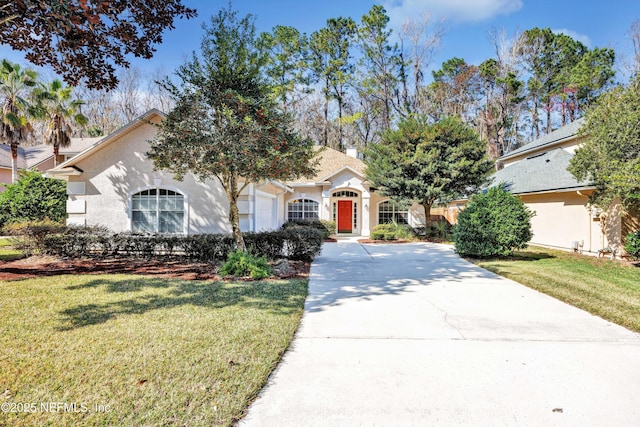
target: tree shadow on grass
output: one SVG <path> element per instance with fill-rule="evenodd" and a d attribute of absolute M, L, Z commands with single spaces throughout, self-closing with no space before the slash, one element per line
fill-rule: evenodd
<path fill-rule="evenodd" d="M 129 299 L 100 303 L 82 304 L 60 311 L 61 317 L 59 331 L 66 331 L 87 326 L 100 324 L 119 317 L 140 314 L 155 310 L 167 309 L 188 305 L 213 309 L 235 306 L 268 310 L 273 313 L 286 315 L 302 308 L 306 292 L 306 285 L 301 281 L 274 281 L 235 283 L 150 279 L 129 279 L 113 280 L 100 278 L 79 286 L 66 288 L 70 291 L 94 287 L 105 287 L 105 293 L 140 292 L 146 289 L 167 289 L 162 295 L 155 294 L 135 296 Z"/>

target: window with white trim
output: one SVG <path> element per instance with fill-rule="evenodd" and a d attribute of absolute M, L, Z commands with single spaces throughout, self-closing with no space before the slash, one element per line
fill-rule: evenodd
<path fill-rule="evenodd" d="M 319 219 L 319 203 L 313 200 L 307 199 L 298 199 L 288 202 L 288 221 L 301 220 L 315 220 Z"/>
<path fill-rule="evenodd" d="M 386 201 L 382 202 L 378 205 L 378 224 L 390 223 L 394 221 L 399 224 L 408 224 L 408 209 L 399 204 L 391 200 Z"/>
<path fill-rule="evenodd" d="M 184 230 L 184 196 L 177 192 L 171 190 L 161 189 L 151 189 L 142 191 L 131 196 L 132 216 L 132 232 L 182 233 Z"/>

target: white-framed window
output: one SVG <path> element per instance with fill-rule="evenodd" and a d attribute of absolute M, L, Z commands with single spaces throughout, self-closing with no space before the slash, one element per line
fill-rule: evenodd
<path fill-rule="evenodd" d="M 403 224 L 409 224 L 408 212 L 407 208 L 391 200 L 386 201 L 382 202 L 378 205 L 378 224 L 390 223 L 395 221 L 396 223 Z"/>
<path fill-rule="evenodd" d="M 132 231 L 137 232 L 182 233 L 184 230 L 184 196 L 176 191 L 164 189 L 147 189 L 131 195 Z"/>
<path fill-rule="evenodd" d="M 315 220 L 319 219 L 319 203 L 313 200 L 307 199 L 298 199 L 288 202 L 288 221 L 299 220 Z"/>

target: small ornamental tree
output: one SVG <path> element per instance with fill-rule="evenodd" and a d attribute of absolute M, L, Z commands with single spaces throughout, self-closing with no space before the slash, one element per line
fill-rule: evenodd
<path fill-rule="evenodd" d="M 10 223 L 26 221 L 34 221 L 48 219 L 58 222 L 64 221 L 66 214 L 66 186 L 63 181 L 44 177 L 41 173 L 34 171 L 20 171 L 18 180 L 12 184 L 7 184 L 4 192 L 0 193 L 0 226 Z"/>
<path fill-rule="evenodd" d="M 412 116 L 399 123 L 397 130 L 390 130 L 383 133 L 381 142 L 370 146 L 366 153 L 366 176 L 372 186 L 384 195 L 401 200 L 411 200 L 421 204 L 424 208 L 427 229 L 431 228 L 430 211 L 435 202 L 444 202 L 476 192 L 478 188 L 486 182 L 488 174 L 492 169 L 492 162 L 488 160 L 486 152 L 486 143 L 480 139 L 474 130 L 456 118 L 448 117 L 434 124 L 429 124 L 426 118 Z"/>
<path fill-rule="evenodd" d="M 458 222 L 454 229 L 455 251 L 461 255 L 468 256 L 486 257 L 510 255 L 514 249 L 524 249 L 532 236 L 531 219 L 535 214 L 519 199 L 501 187 L 492 187 L 485 193 L 478 194 L 471 199 L 467 207 L 458 214 Z"/>
<path fill-rule="evenodd" d="M 263 81 L 262 72 L 264 57 L 256 45 L 255 29 L 251 15 L 240 20 L 231 8 L 222 10 L 212 18 L 201 45 L 201 57 L 195 56 L 180 67 L 176 74 L 182 82 L 179 86 L 165 81 L 167 89 L 173 94 L 176 105 L 163 122 L 155 139 L 150 142 L 151 148 L 148 154 L 156 168 L 173 172 L 177 179 L 182 179 L 186 173 L 192 173 L 201 180 L 215 178 L 220 182 L 229 200 L 229 220 L 238 250 L 246 251 L 239 223 L 238 198 L 243 189 L 250 184 L 266 180 L 289 180 L 315 173 L 312 159 L 315 154 L 311 140 L 302 138 L 293 130 L 290 116 L 279 111 L 270 96 L 270 87 Z"/>

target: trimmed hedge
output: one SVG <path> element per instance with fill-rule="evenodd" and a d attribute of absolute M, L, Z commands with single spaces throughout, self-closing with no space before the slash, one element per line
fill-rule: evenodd
<path fill-rule="evenodd" d="M 292 220 L 282 225 L 282 229 L 286 229 L 290 227 L 294 227 L 299 226 L 315 228 L 323 233 L 323 238 L 326 239 L 331 235 L 336 233 L 336 224 L 334 221 L 322 220 Z"/>
<path fill-rule="evenodd" d="M 63 232 L 46 236 L 38 247 L 40 253 L 68 258 L 143 258 L 147 259 L 156 257 L 179 258 L 197 262 L 210 262 L 223 261 L 236 249 L 234 240 L 231 236 L 222 234 L 206 234 L 185 236 L 156 234 L 124 233 L 111 233 L 100 227 L 90 227 L 84 228 L 68 227 Z M 285 258 L 293 260 L 311 260 L 320 252 L 323 239 L 321 231 L 311 227 L 295 226 L 282 230 L 257 233 L 244 233 L 245 243 L 250 253 L 258 257 L 264 257 L 272 260 Z"/>

